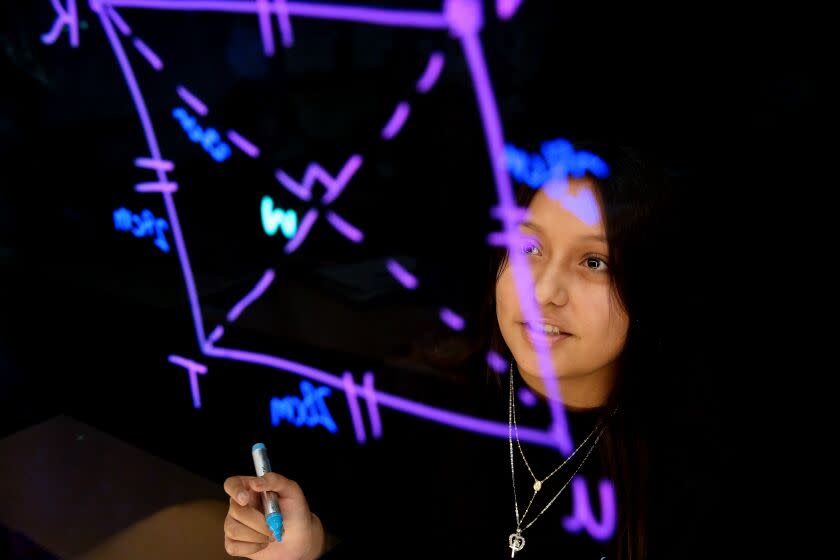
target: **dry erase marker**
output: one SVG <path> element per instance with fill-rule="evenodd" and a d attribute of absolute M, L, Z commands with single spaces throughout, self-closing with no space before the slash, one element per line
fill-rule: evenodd
<path fill-rule="evenodd" d="M 273 533 L 277 541 L 280 542 L 282 537 L 282 517 L 279 506 L 277 494 L 272 491 L 262 491 L 262 503 L 266 518 L 267 524 Z M 252 448 L 252 455 L 257 476 L 261 477 L 271 470 L 266 448 L 263 443 L 257 443 Z"/>

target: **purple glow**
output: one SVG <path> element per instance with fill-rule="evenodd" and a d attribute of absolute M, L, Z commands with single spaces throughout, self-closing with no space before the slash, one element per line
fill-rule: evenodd
<path fill-rule="evenodd" d="M 508 438 L 508 424 L 479 418 L 435 407 L 378 391 L 373 392 L 378 404 L 419 418 L 483 435 L 500 438 Z M 333 375 L 315 368 L 277 357 L 242 350 L 212 347 L 206 347 L 205 354 L 212 357 L 260 365 L 300 375 L 340 390 L 346 390 L 344 381 Z M 519 440 L 547 447 L 556 447 L 556 436 L 544 431 L 526 427 L 519 427 Z M 354 392 L 362 392 L 363 388 L 353 387 Z"/>
<path fill-rule="evenodd" d="M 361 167 L 363 160 L 361 155 L 355 154 L 349 158 L 335 179 L 326 174 L 326 172 L 316 164 L 316 169 L 313 170 L 313 177 L 318 177 L 326 188 L 326 192 L 322 199 L 322 204 L 330 204 L 341 194 L 357 170 Z"/>
<path fill-rule="evenodd" d="M 201 409 L 201 400 L 197 376 L 198 374 L 205 375 L 207 372 L 207 366 L 176 355 L 171 355 L 167 358 L 169 362 L 187 369 L 190 382 L 191 393 L 194 409 Z"/>
<path fill-rule="evenodd" d="M 427 64 L 427 66 L 417 83 L 416 88 L 419 93 L 423 94 L 428 92 L 436 83 L 444 65 L 444 57 L 442 53 L 436 51 L 432 53 Z"/>
<path fill-rule="evenodd" d="M 285 254 L 290 254 L 297 249 L 306 237 L 308 233 L 318 216 L 318 211 L 315 209 L 310 209 L 300 222 L 298 229 L 295 235 L 287 244 L 284 249 Z"/>
<path fill-rule="evenodd" d="M 56 12 L 57 16 L 50 30 L 40 36 L 43 44 L 51 45 L 55 43 L 66 25 L 69 29 L 70 43 L 73 48 L 78 47 L 79 43 L 78 24 L 77 9 L 75 0 L 67 0 L 67 9 L 65 10 L 57 0 L 49 0 Z"/>
<path fill-rule="evenodd" d="M 325 4 L 288 2 L 286 6 L 288 15 L 329 20 L 352 21 L 377 25 L 432 29 L 447 29 L 447 23 L 443 16 L 437 13 L 407 10 L 394 10 Z M 112 0 L 108 3 L 118 7 L 140 8 L 162 10 L 195 11 L 216 11 L 232 13 L 253 13 L 257 11 L 254 3 L 227 0 Z"/>
<path fill-rule="evenodd" d="M 386 267 L 391 274 L 407 289 L 413 290 L 418 286 L 418 282 L 415 276 L 406 270 L 394 259 L 387 259 Z"/>
<path fill-rule="evenodd" d="M 491 350 L 487 353 L 486 360 L 488 364 L 496 373 L 501 374 L 508 372 L 508 361 L 506 360 L 496 352 Z"/>
<path fill-rule="evenodd" d="M 366 435 L 361 412 L 358 402 L 356 391 L 356 386 L 354 383 L 353 378 L 350 372 L 345 372 L 342 377 L 344 389 L 351 415 L 355 433 L 358 443 L 363 444 L 366 440 Z"/>
<path fill-rule="evenodd" d="M 391 10 L 361 7 L 341 6 L 326 4 L 288 2 L 288 13 L 293 16 L 311 17 L 321 19 L 352 21 L 378 25 L 434 29 L 443 29 L 447 27 L 446 22 L 439 13 L 405 10 Z"/>
<path fill-rule="evenodd" d="M 306 202 L 311 199 L 312 188 L 316 180 L 321 182 L 326 187 L 326 192 L 322 199 L 323 204 L 329 204 L 335 200 L 344 189 L 349 181 L 362 164 L 363 158 L 357 154 L 349 158 L 335 178 L 330 175 L 316 162 L 311 163 L 307 166 L 302 184 L 297 182 L 281 170 L 277 170 L 276 175 L 277 180 L 288 190 Z"/>
<path fill-rule="evenodd" d="M 492 217 L 504 222 L 519 222 L 524 221 L 527 214 L 527 208 L 512 205 L 500 206 L 491 207 L 490 213 Z"/>
<path fill-rule="evenodd" d="M 501 208 L 512 208 L 512 191 L 509 180 L 498 179 L 497 158 L 502 153 L 495 144 L 502 145 L 501 127 L 480 44 L 475 33 L 467 33 L 475 24 L 476 3 L 468 3 L 474 8 L 470 24 L 470 8 L 449 4 L 453 30 L 459 33 L 473 80 L 494 173 Z M 374 392 L 380 404 L 420 417 L 447 424 L 457 428 L 500 437 L 507 437 L 507 425 L 482 420 L 420 404 L 390 395 Z M 154 160 L 161 159 L 146 108 L 130 66 L 107 17 L 100 13 L 104 28 L 122 68 L 141 120 Z M 203 327 L 193 278 L 171 193 L 164 192 L 163 196 L 172 225 L 188 293 L 199 343 L 203 341 Z M 167 4 L 167 9 L 193 9 L 200 4 L 204 6 L 223 6 L 242 13 L 256 13 L 253 3 L 249 3 L 219 2 L 193 2 L 186 0 L 175 2 L 136 2 L 115 0 L 114 5 L 134 5 L 138 7 Z M 278 358 L 235 350 L 206 347 L 205 354 L 275 367 L 284 362 Z M 547 446 L 557 446 L 556 434 L 563 434 L 566 430 L 558 430 L 553 433 L 524 429 L 520 433 L 521 439 Z M 514 258 L 512 264 L 515 272 L 521 268 L 527 276 L 527 262 Z M 311 9 L 313 5 L 290 6 L 289 13 L 296 15 L 293 8 L 300 8 L 301 12 Z M 328 10 L 344 10 L 345 15 L 354 9 L 327 6 Z M 523 282 L 517 277 L 517 285 L 523 300 Z M 159 182 L 166 182 L 164 171 L 158 170 Z M 309 228 L 317 217 L 317 210 L 313 215 L 309 214 Z M 387 10 L 366 10 L 370 12 L 389 14 Z M 555 412 L 555 428 L 562 421 Z M 390 16 L 400 13 L 403 17 L 407 12 L 390 11 Z M 504 223 L 505 231 L 511 231 L 511 224 Z M 298 244 L 304 240 L 299 236 Z"/>
<path fill-rule="evenodd" d="M 227 135 L 231 142 L 252 158 L 257 158 L 261 152 L 257 147 L 234 130 L 229 130 Z"/>
<path fill-rule="evenodd" d="M 274 0 L 274 7 L 278 18 L 278 22 L 283 46 L 286 48 L 292 47 L 294 39 L 286 0 Z"/>
<path fill-rule="evenodd" d="M 160 10 L 189 11 L 189 12 L 202 11 L 215 11 L 219 12 L 253 14 L 257 11 L 253 2 L 234 0 L 108 0 L 109 5 L 118 7 Z"/>
<path fill-rule="evenodd" d="M 452 37 L 478 36 L 477 35 L 483 26 L 483 11 L 480 3 L 476 0 L 445 0 L 444 7 L 444 16 L 447 22 Z"/>
<path fill-rule="evenodd" d="M 503 217 L 504 230 L 511 241 L 519 225 L 510 219 L 518 212 L 509 175 L 504 156 L 504 139 L 499 114 L 480 42 L 476 33 L 461 34 L 460 39 L 472 80 L 485 135 L 500 207 L 498 214 Z M 552 437 L 556 438 L 555 444 L 564 456 L 568 456 L 573 448 L 572 439 L 568 429 L 567 420 L 560 401 L 556 379 L 551 375 L 552 367 L 551 357 L 546 347 L 540 346 L 536 349 L 541 374 L 545 380 L 549 408 L 551 412 L 553 425 L 549 431 Z M 533 300 L 534 288 L 527 260 L 521 251 L 509 250 L 509 257 L 522 310 L 527 321 L 537 321 L 540 316 L 539 309 Z"/>
<path fill-rule="evenodd" d="M 535 395 L 531 391 L 524 387 L 520 387 L 518 391 L 518 396 L 520 400 L 525 406 L 529 407 L 533 407 L 537 404 L 537 399 Z"/>
<path fill-rule="evenodd" d="M 179 186 L 174 182 L 146 182 L 135 185 L 135 191 L 143 193 L 170 193 L 177 192 Z"/>
<path fill-rule="evenodd" d="M 595 519 L 590 502 L 585 480 L 582 476 L 576 476 L 572 482 L 573 502 L 573 514 L 564 518 L 562 524 L 569 533 L 577 533 L 585 529 L 595 539 L 603 542 L 611 538 L 615 530 L 617 520 L 616 511 L 616 502 L 614 488 L 610 480 L 602 479 L 599 483 L 600 509 L 602 518 L 600 522 Z"/>
<path fill-rule="evenodd" d="M 139 168 L 143 168 L 167 172 L 171 172 L 174 168 L 173 162 L 165 160 L 159 160 L 148 158 L 135 158 L 135 166 Z"/>
<path fill-rule="evenodd" d="M 601 219 L 601 215 L 598 203 L 592 191 L 588 188 L 581 188 L 574 194 L 569 193 L 568 182 L 564 179 L 552 179 L 545 184 L 543 188 L 549 196 L 558 201 L 568 210 L 584 223 L 591 226 L 597 224 Z"/>
<path fill-rule="evenodd" d="M 398 104 L 388 122 L 381 132 L 381 136 L 386 141 L 391 139 L 398 134 L 408 117 L 410 112 L 410 107 L 408 103 L 403 101 Z"/>
<path fill-rule="evenodd" d="M 258 15 L 259 25 L 261 35 L 263 44 L 264 52 L 265 56 L 273 56 L 275 49 L 271 23 L 271 15 L 269 11 L 268 0 L 256 0 L 256 6 Z"/>
<path fill-rule="evenodd" d="M 273 281 L 275 277 L 275 273 L 273 269 L 268 269 L 252 290 L 229 311 L 226 317 L 228 322 L 232 322 L 236 321 L 243 311 L 261 296 L 266 291 Z"/>
<path fill-rule="evenodd" d="M 464 319 L 460 316 L 451 310 L 447 308 L 442 308 L 440 311 L 440 317 L 442 321 L 446 324 L 452 329 L 458 331 L 463 330 L 465 323 Z"/>
<path fill-rule="evenodd" d="M 355 243 L 359 243 L 363 241 L 364 236 L 363 232 L 351 225 L 338 215 L 331 211 L 327 211 L 326 216 L 327 221 L 335 228 L 346 237 Z"/>
<path fill-rule="evenodd" d="M 163 161 L 145 103 L 133 72 L 124 50 L 107 16 L 99 9 L 98 16 L 125 78 L 143 128 L 146 140 L 152 155 L 152 160 Z M 203 323 L 193 276 L 173 199 L 171 193 L 164 192 L 163 196 L 179 259 L 188 295 L 196 336 L 200 347 L 204 346 L 205 336 Z M 167 182 L 166 172 L 158 168 L 157 173 L 159 182 Z"/>
<path fill-rule="evenodd" d="M 281 170 L 278 169 L 275 173 L 276 179 L 290 192 L 302 200 L 307 201 L 311 200 L 311 186 L 307 188 L 299 184 Z"/>
<path fill-rule="evenodd" d="M 131 29 L 128 25 L 116 10 L 108 5 L 106 9 L 109 17 L 119 29 L 121 33 L 125 36 L 130 36 L 132 33 Z"/>
<path fill-rule="evenodd" d="M 154 51 L 149 47 L 139 38 L 135 38 L 133 42 L 135 47 L 144 57 L 156 71 L 160 71 L 163 67 L 163 63 Z"/>
<path fill-rule="evenodd" d="M 520 6 L 523 0 L 496 0 L 496 8 L 498 17 L 502 20 L 509 20 L 516 12 Z"/>
<path fill-rule="evenodd" d="M 363 376 L 363 393 L 365 397 L 369 415 L 372 433 L 374 439 L 380 439 L 382 435 L 382 426 L 376 399 L 376 393 L 374 389 L 374 375 L 370 372 L 365 372 Z"/>
<path fill-rule="evenodd" d="M 487 240 L 488 244 L 492 246 L 505 246 L 512 247 L 517 246 L 521 248 L 522 244 L 531 238 L 521 232 L 515 231 L 511 232 L 505 231 L 488 233 Z"/>
<path fill-rule="evenodd" d="M 211 346 L 223 336 L 224 332 L 224 328 L 219 324 L 210 334 L 207 339 L 206 344 Z"/>
<path fill-rule="evenodd" d="M 177 86 L 176 91 L 183 101 L 191 107 L 194 111 L 202 116 L 206 116 L 208 113 L 208 108 L 202 101 L 183 86 Z"/>

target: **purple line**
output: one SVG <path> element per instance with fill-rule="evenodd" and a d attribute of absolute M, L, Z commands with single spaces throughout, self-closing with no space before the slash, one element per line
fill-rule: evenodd
<path fill-rule="evenodd" d="M 179 186 L 174 182 L 146 182 L 135 185 L 135 191 L 143 193 L 170 193 L 177 192 Z"/>
<path fill-rule="evenodd" d="M 319 178 L 326 188 L 326 192 L 322 199 L 322 204 L 330 204 L 341 194 L 350 180 L 363 163 L 362 155 L 354 154 L 348 160 L 342 168 L 337 177 L 333 179 L 320 165 L 314 164 L 314 167 L 309 166 L 312 170 L 312 179 Z"/>
<path fill-rule="evenodd" d="M 318 216 L 318 211 L 315 209 L 310 209 L 300 222 L 298 229 L 295 235 L 285 246 L 284 251 L 286 254 L 290 254 L 297 249 L 306 237 L 308 233 Z"/>
<path fill-rule="evenodd" d="M 232 322 L 236 321 L 243 311 L 262 295 L 272 283 L 275 277 L 275 271 L 269 268 L 251 291 L 230 310 L 226 317 L 228 322 Z"/>
<path fill-rule="evenodd" d="M 55 43 L 65 27 L 67 25 L 70 38 L 70 45 L 75 48 L 79 46 L 78 21 L 78 16 L 77 7 L 75 2 L 68 3 L 68 11 L 64 10 L 57 0 L 50 0 L 53 7 L 58 17 L 55 19 L 51 28 L 48 32 L 41 34 L 40 39 L 43 44 L 51 45 Z"/>
<path fill-rule="evenodd" d="M 252 143 L 233 130 L 229 130 L 227 135 L 231 142 L 252 158 L 257 158 L 261 151 Z"/>
<path fill-rule="evenodd" d="M 207 373 L 207 368 L 202 364 L 197 363 L 182 357 L 174 355 L 170 355 L 168 360 L 172 363 L 187 368 L 194 409 L 201 409 L 201 400 L 199 387 L 198 383 L 197 374 L 203 375 Z"/>
<path fill-rule="evenodd" d="M 487 436 L 502 438 L 508 438 L 508 424 L 479 418 L 435 407 L 378 391 L 373 391 L 378 404 L 419 418 Z M 300 375 L 322 384 L 341 390 L 345 390 L 344 382 L 336 376 L 317 369 L 277 357 L 235 349 L 208 347 L 204 352 L 207 356 L 260 365 Z M 556 446 L 556 437 L 545 431 L 527 427 L 519 427 L 520 440 L 550 448 Z M 357 392 L 363 389 L 356 387 Z"/>
<path fill-rule="evenodd" d="M 168 362 L 178 365 L 187 369 L 193 369 L 202 374 L 206 374 L 207 370 L 206 366 L 192 360 L 175 355 L 170 355 L 168 358 Z"/>
<path fill-rule="evenodd" d="M 503 133 L 497 106 L 481 45 L 477 33 L 463 33 L 459 38 L 471 76 L 485 135 L 500 207 L 509 209 L 517 207 L 514 197 L 510 177 L 505 165 Z M 564 456 L 568 456 L 574 448 L 566 417 L 561 405 L 556 379 L 550 374 L 553 363 L 546 347 L 537 348 L 540 371 L 545 379 L 553 425 L 549 431 L 556 440 L 555 444 Z M 540 313 L 533 299 L 533 285 L 527 261 L 520 251 L 509 251 L 519 298 L 526 320 L 538 320 Z M 504 229 L 511 236 L 517 229 L 516 223 L 505 219 Z M 503 211 L 509 217 L 513 214 L 513 210 Z"/>
<path fill-rule="evenodd" d="M 305 201 L 309 201 L 311 198 L 311 186 L 304 186 L 299 184 L 293 179 L 280 169 L 275 172 L 275 177 L 279 183 L 293 194 Z"/>
<path fill-rule="evenodd" d="M 440 316 L 441 320 L 454 330 L 459 331 L 463 330 L 465 323 L 464 319 L 454 312 L 447 308 L 442 308 L 440 311 Z"/>
<path fill-rule="evenodd" d="M 408 103 L 402 100 L 398 105 L 381 133 L 383 139 L 387 141 L 391 139 L 399 133 L 410 113 L 410 107 Z"/>
<path fill-rule="evenodd" d="M 198 383 L 198 379 L 195 370 L 188 370 L 189 379 L 190 383 L 191 394 L 193 401 L 193 405 L 195 409 L 201 409 L 201 400 L 200 391 Z"/>
<path fill-rule="evenodd" d="M 406 27 L 434 29 L 447 29 L 449 25 L 441 13 L 406 10 L 391 10 L 361 7 L 340 6 L 325 4 L 301 3 L 289 2 L 288 7 L 290 15 L 323 19 L 350 21 L 380 25 Z"/>
<path fill-rule="evenodd" d="M 278 169 L 275 174 L 276 179 L 288 190 L 303 200 L 310 201 L 314 181 L 319 181 L 324 185 L 326 192 L 322 199 L 322 203 L 329 204 L 335 200 L 344 189 L 351 178 L 363 163 L 363 159 L 360 155 L 356 154 L 349 158 L 342 168 L 337 177 L 333 177 L 326 172 L 321 165 L 315 162 L 310 163 L 307 167 L 301 184 L 296 181 L 284 172 Z"/>
<path fill-rule="evenodd" d="M 224 328 L 220 325 L 219 325 L 209 334 L 206 344 L 211 346 L 223 336 L 224 332 Z"/>
<path fill-rule="evenodd" d="M 365 396 L 372 433 L 374 439 L 380 439 L 382 435 L 382 429 L 381 420 L 376 399 L 376 393 L 374 389 L 374 375 L 370 372 L 365 372 L 363 378 L 363 391 Z"/>
<path fill-rule="evenodd" d="M 489 366 L 497 373 L 502 374 L 508 372 L 508 361 L 503 358 L 496 352 L 491 350 L 487 354 L 486 359 Z"/>
<path fill-rule="evenodd" d="M 508 205 L 504 206 L 493 206 L 490 212 L 492 217 L 502 221 L 509 221 L 516 222 L 523 221 L 527 213 L 527 209 L 523 207 L 513 206 Z"/>
<path fill-rule="evenodd" d="M 256 0 L 256 4 L 258 16 L 260 31 L 263 43 L 264 53 L 267 56 L 273 56 L 275 49 L 271 21 L 271 15 L 268 4 L 268 0 Z"/>
<path fill-rule="evenodd" d="M 163 67 L 163 64 L 160 58 L 139 38 L 135 38 L 133 42 L 135 47 L 144 57 L 156 71 L 160 71 Z"/>
<path fill-rule="evenodd" d="M 601 504 L 599 510 L 603 519 L 599 522 L 595 517 L 590 503 L 588 490 L 583 476 L 576 476 L 572 482 L 573 504 L 573 514 L 564 518 L 562 522 L 565 529 L 572 534 L 577 533 L 584 529 L 594 538 L 602 542 L 608 540 L 613 534 L 617 521 L 615 492 L 612 483 L 607 479 L 602 479 L 599 483 L 599 496 Z"/>
<path fill-rule="evenodd" d="M 135 166 L 139 168 L 143 168 L 169 172 L 173 170 L 174 166 L 173 162 L 165 160 L 158 160 L 150 158 L 135 158 Z"/>
<path fill-rule="evenodd" d="M 406 288 L 412 290 L 416 288 L 418 284 L 416 277 L 403 268 L 395 259 L 388 259 L 386 266 L 389 272 Z"/>
<path fill-rule="evenodd" d="M 152 155 L 152 159 L 162 161 L 161 155 L 147 109 L 132 69 L 122 46 L 107 16 L 100 10 L 98 15 L 122 71 L 133 100 L 137 109 L 146 140 Z M 164 192 L 163 195 L 168 217 L 186 286 L 197 340 L 200 348 L 204 346 L 205 336 L 203 323 L 195 283 L 189 261 L 177 213 L 171 193 Z M 165 171 L 158 169 L 157 174 L 160 182 L 168 182 Z"/>
<path fill-rule="evenodd" d="M 119 29 L 121 33 L 125 36 L 130 36 L 132 33 L 131 29 L 125 21 L 121 16 L 111 5 L 107 7 L 108 14 L 110 18 L 115 24 Z"/>
<path fill-rule="evenodd" d="M 449 26 L 441 13 L 424 11 L 396 10 L 309 3 L 299 3 L 287 2 L 288 15 L 330 20 L 352 21 L 377 25 L 433 29 L 445 29 Z M 216 11 L 234 13 L 255 13 L 257 10 L 253 2 L 245 2 L 218 0 L 111 0 L 108 4 L 119 7 L 185 11 Z"/>
<path fill-rule="evenodd" d="M 183 101 L 189 105 L 194 111 L 202 116 L 206 116 L 208 113 L 208 108 L 203 102 L 183 86 L 177 86 L 176 91 Z"/>
<path fill-rule="evenodd" d="M 456 428 L 484 435 L 507 439 L 509 424 L 486 420 L 434 407 L 377 391 L 377 397 L 379 404 L 412 415 Z M 556 447 L 556 439 L 550 434 L 541 430 L 519 427 L 519 436 L 521 441 L 525 441 L 546 447 Z"/>
<path fill-rule="evenodd" d="M 417 83 L 416 88 L 419 93 L 427 93 L 436 83 L 444 65 L 444 57 L 442 53 L 436 51 L 432 53 L 427 64 L 427 66 Z"/>
<path fill-rule="evenodd" d="M 363 232 L 351 225 L 338 215 L 331 211 L 327 211 L 326 220 L 334 227 L 347 238 L 356 243 L 363 241 L 364 236 Z"/>
<path fill-rule="evenodd" d="M 274 0 L 274 6 L 276 14 L 277 14 L 282 43 L 284 47 L 288 48 L 292 46 L 294 38 L 286 0 Z"/>
<path fill-rule="evenodd" d="M 358 402 L 356 387 L 354 383 L 353 378 L 350 372 L 345 372 L 342 377 L 344 389 L 350 411 L 355 433 L 358 443 L 363 444 L 366 440 L 366 434 L 361 411 Z"/>

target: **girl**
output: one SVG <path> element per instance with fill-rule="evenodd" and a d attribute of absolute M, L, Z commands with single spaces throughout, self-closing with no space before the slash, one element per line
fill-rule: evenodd
<path fill-rule="evenodd" d="M 517 203 L 528 211 L 519 225 L 520 241 L 515 247 L 526 257 L 533 281 L 532 302 L 540 312 L 536 324 L 526 321 L 506 246 L 495 250 L 490 269 L 491 288 L 480 325 L 490 325 L 485 345 L 507 361 L 509 376 L 488 371 L 490 382 L 482 396 L 492 417 L 510 422 L 510 437 L 501 450 L 497 439 L 484 451 L 460 439 L 457 452 L 468 460 L 464 485 L 449 493 L 449 505 L 436 511 L 436 526 L 459 523 L 458 531 L 449 531 L 445 548 L 423 531 L 409 545 L 414 552 L 421 541 L 431 541 L 428 551 L 438 556 L 503 557 L 625 558 L 635 560 L 669 554 L 674 531 L 700 530 L 682 525 L 663 499 L 682 500 L 679 471 L 669 470 L 666 455 L 652 450 L 658 440 L 673 448 L 671 437 L 680 430 L 660 403 L 673 402 L 673 375 L 667 375 L 682 349 L 675 343 L 686 336 L 672 316 L 688 310 L 677 308 L 674 278 L 679 274 L 671 255 L 681 254 L 667 181 L 641 164 L 631 151 L 578 146 L 600 155 L 611 167 L 608 177 L 600 180 L 589 174 L 535 189 L 525 186 L 517 190 Z M 272 560 L 319 558 L 335 544 L 309 506 L 299 485 L 276 473 L 262 479 L 244 476 L 229 477 L 224 486 L 231 499 L 225 526 L 225 547 L 230 555 Z M 520 426 L 549 424 L 548 403 L 558 392 L 575 448 L 569 456 L 519 440 Z M 271 489 L 280 495 L 286 533 L 281 543 L 273 541 L 259 507 L 259 490 Z M 542 376 L 537 353 L 546 347 L 551 365 L 551 380 Z M 358 553 L 370 558 L 381 546 L 368 545 Z M 672 481 L 652 489 L 651 480 Z M 679 550 L 682 557 L 698 550 Z M 522 406 L 530 399 L 539 406 Z"/>

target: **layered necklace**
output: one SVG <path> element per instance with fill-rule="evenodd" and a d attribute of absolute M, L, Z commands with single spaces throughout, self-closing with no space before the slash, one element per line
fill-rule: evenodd
<path fill-rule="evenodd" d="M 513 488 L 516 523 L 515 532 L 509 535 L 508 544 L 511 551 L 511 558 L 524 548 L 525 542 L 522 532 L 529 528 L 554 502 L 566 488 L 585 462 L 596 446 L 605 428 L 602 422 L 598 423 L 589 434 L 563 462 L 549 474 L 541 479 L 535 475 L 524 455 L 519 439 L 516 421 L 514 392 L 513 387 L 513 361 L 511 361 L 510 373 L 509 408 L 509 434 L 511 473 Z M 523 527 L 524 520 L 535 498 L 546 482 L 575 456 L 590 440 L 597 431 L 597 435 L 584 456 L 571 476 L 542 510 L 528 524 Z M 519 451 L 528 470 L 534 480 L 533 489 L 533 494 L 524 512 L 520 518 L 516 489 L 513 453 L 513 444 L 514 434 Z"/>

